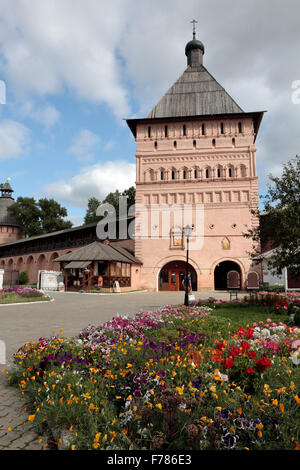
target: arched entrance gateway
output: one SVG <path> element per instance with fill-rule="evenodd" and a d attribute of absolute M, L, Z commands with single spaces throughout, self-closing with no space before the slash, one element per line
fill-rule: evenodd
<path fill-rule="evenodd" d="M 226 290 L 228 287 L 228 273 L 233 272 L 237 272 L 239 275 L 239 288 L 241 288 L 241 280 L 242 282 L 241 270 L 240 266 L 235 262 L 231 261 L 224 261 L 219 263 L 218 263 L 214 271 L 214 286 L 215 290 Z"/>
<path fill-rule="evenodd" d="M 182 285 L 182 281 L 186 273 L 186 263 L 183 261 L 172 261 L 165 265 L 161 270 L 159 274 L 159 291 L 175 291 L 184 290 L 184 287 Z M 195 270 L 189 263 L 189 268 L 188 268 L 191 273 L 192 286 L 192 290 L 197 291 L 197 275 Z"/>

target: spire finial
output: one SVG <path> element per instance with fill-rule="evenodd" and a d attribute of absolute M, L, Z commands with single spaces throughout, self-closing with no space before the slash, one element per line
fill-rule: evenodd
<path fill-rule="evenodd" d="M 195 39 L 196 35 L 196 29 L 195 27 L 196 23 L 199 23 L 195 20 L 191 20 L 193 21 L 189 22 L 193 24 L 193 39 Z"/>

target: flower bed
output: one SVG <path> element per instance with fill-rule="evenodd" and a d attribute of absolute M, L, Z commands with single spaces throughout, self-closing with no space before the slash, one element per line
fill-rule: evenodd
<path fill-rule="evenodd" d="M 49 295 L 45 294 L 44 292 L 30 287 L 15 286 L 8 288 L 0 290 L 0 304 L 26 302 L 33 301 L 31 302 L 40 301 L 48 301 L 51 299 Z"/>
<path fill-rule="evenodd" d="M 38 426 L 40 433 L 47 425 L 56 441 L 58 448 L 71 449 L 105 449 L 126 450 L 142 449 L 159 450 L 206 449 L 297 449 L 300 442 L 298 416 L 300 397 L 296 390 L 299 385 L 299 329 L 275 323 L 271 320 L 238 328 L 232 331 L 229 321 L 214 316 L 212 308 L 167 306 L 155 312 L 138 313 L 133 317 L 118 317 L 98 327 L 88 326 L 75 338 L 67 339 L 58 335 L 49 339 L 41 338 L 36 342 L 30 342 L 22 346 L 15 355 L 16 370 L 9 381 L 19 388 L 28 401 L 29 420 Z"/>

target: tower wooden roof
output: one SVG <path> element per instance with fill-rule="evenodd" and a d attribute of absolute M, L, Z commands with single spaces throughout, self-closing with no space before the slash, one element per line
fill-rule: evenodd
<path fill-rule="evenodd" d="M 244 113 L 240 107 L 226 91 L 207 70 L 202 64 L 197 67 L 188 67 L 184 72 L 149 113 L 145 118 L 161 118 L 180 117 L 199 116 L 223 114 Z"/>

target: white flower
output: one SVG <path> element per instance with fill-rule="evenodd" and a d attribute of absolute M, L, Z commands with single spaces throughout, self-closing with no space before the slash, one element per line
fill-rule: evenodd
<path fill-rule="evenodd" d="M 293 353 L 293 354 L 290 358 L 290 359 L 294 365 L 299 365 L 300 363 L 300 350 L 298 350 Z"/>

